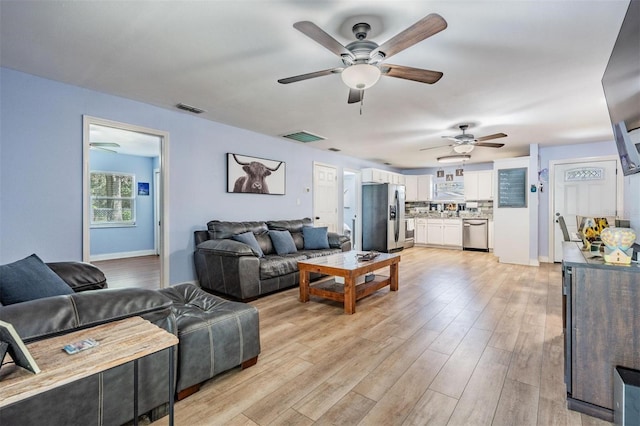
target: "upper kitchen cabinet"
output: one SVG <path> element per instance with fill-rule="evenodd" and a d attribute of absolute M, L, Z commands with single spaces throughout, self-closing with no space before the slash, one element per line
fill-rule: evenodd
<path fill-rule="evenodd" d="M 418 201 L 429 201 L 433 199 L 433 175 L 419 175 L 417 178 Z"/>
<path fill-rule="evenodd" d="M 484 171 L 465 171 L 464 176 L 464 188 L 465 200 L 493 200 L 493 170 L 486 170 Z"/>
<path fill-rule="evenodd" d="M 404 175 L 406 190 L 405 188 L 406 196 L 406 201 L 431 201 L 433 198 L 433 175 Z"/>
<path fill-rule="evenodd" d="M 418 175 L 405 175 L 405 195 L 406 201 L 418 201 Z"/>
<path fill-rule="evenodd" d="M 391 172 L 383 170 L 372 168 L 366 168 L 362 170 L 362 183 L 387 183 L 394 184 L 405 185 L 405 176 L 398 173 Z"/>

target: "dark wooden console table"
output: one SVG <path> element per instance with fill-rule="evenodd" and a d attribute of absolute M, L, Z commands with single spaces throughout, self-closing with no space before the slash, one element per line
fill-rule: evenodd
<path fill-rule="evenodd" d="M 567 387 L 568 408 L 613 422 L 613 381 L 615 366 L 621 366 L 633 369 L 640 369 L 640 265 L 634 264 L 628 266 L 606 264 L 601 257 L 593 257 L 593 253 L 581 251 L 582 243 L 564 242 L 563 247 L 563 316 L 565 347 L 565 380 Z"/>

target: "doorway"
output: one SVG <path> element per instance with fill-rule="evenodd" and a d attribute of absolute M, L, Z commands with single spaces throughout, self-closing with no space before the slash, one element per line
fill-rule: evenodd
<path fill-rule="evenodd" d="M 337 168 L 334 166 L 314 162 L 313 167 L 313 204 L 314 226 L 326 226 L 329 232 L 336 232 L 341 233 L 341 229 L 338 225 L 339 221 L 338 206 L 338 193 Z"/>
<path fill-rule="evenodd" d="M 112 259 L 116 257 L 126 257 L 158 254 L 159 278 L 158 287 L 163 288 L 169 285 L 169 269 L 168 256 L 169 248 L 168 233 L 164 225 L 168 220 L 168 184 L 168 132 L 83 115 L 83 261 L 88 262 L 99 259 Z M 151 241 L 146 245 L 144 250 L 122 250 L 119 246 L 113 250 L 116 254 L 99 256 L 92 254 L 97 248 L 92 249 L 92 232 L 94 232 L 94 244 L 108 232 L 111 237 L 119 235 L 121 243 L 126 247 L 127 242 L 137 241 L 139 233 L 134 236 L 134 232 L 144 232 Z M 118 182 L 129 177 L 127 190 L 118 193 L 119 198 L 110 204 L 103 205 L 95 201 L 101 197 L 96 195 L 96 180 L 102 174 Z M 144 158 L 148 174 L 141 173 L 139 181 L 134 173 L 121 171 L 119 161 L 128 162 L 133 158 Z M 99 164 L 109 164 L 112 170 L 92 170 L 92 162 Z M 138 211 L 145 212 L 141 217 L 136 216 Z M 113 199 L 113 193 L 104 198 Z M 111 213 L 110 209 L 115 210 L 116 214 Z M 92 175 L 94 180 L 92 193 Z M 104 234 L 96 234 L 97 230 Z M 102 218 L 103 213 L 108 219 Z"/>
<path fill-rule="evenodd" d="M 558 221 L 558 216 L 563 216 L 570 235 L 578 231 L 577 216 L 602 217 L 616 218 L 618 211 L 622 211 L 623 200 L 621 174 L 616 172 L 619 168 L 617 158 L 612 156 L 589 159 L 578 159 L 551 161 L 550 166 L 549 253 L 554 262 L 562 262 L 562 248 L 563 236 Z"/>
<path fill-rule="evenodd" d="M 343 172 L 343 229 L 342 234 L 350 237 L 352 249 L 356 250 L 360 250 L 361 232 L 361 221 L 360 217 L 361 203 L 361 174 L 359 170 L 344 169 Z"/>

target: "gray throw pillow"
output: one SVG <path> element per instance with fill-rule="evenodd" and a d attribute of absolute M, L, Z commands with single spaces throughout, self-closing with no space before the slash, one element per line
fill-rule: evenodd
<path fill-rule="evenodd" d="M 274 247 L 278 255 L 290 254 L 291 253 L 296 253 L 297 249 L 294 241 L 289 231 L 284 230 L 282 231 L 278 231 L 270 230 L 269 235 L 272 241 Z"/>
<path fill-rule="evenodd" d="M 235 235 L 232 236 L 232 239 L 246 244 L 250 246 L 255 253 L 260 257 L 264 257 L 264 254 L 253 232 L 249 231 L 244 233 Z"/>
<path fill-rule="evenodd" d="M 302 230 L 303 230 L 304 247 L 305 250 L 322 249 L 328 249 L 330 248 L 328 240 L 328 227 L 316 227 L 304 226 Z"/>
<path fill-rule="evenodd" d="M 3 305 L 8 305 L 46 297 L 70 294 L 75 293 L 68 284 L 67 284 L 40 259 L 36 254 L 32 255 L 21 260 L 8 264 L 0 266 L 0 303 Z"/>

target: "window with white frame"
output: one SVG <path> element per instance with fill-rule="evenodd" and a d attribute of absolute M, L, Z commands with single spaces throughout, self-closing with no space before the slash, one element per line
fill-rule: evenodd
<path fill-rule="evenodd" d="M 126 226 L 134 226 L 136 218 L 135 193 L 135 175 L 133 174 L 118 172 L 90 171 L 91 217 L 91 227 Z"/>

